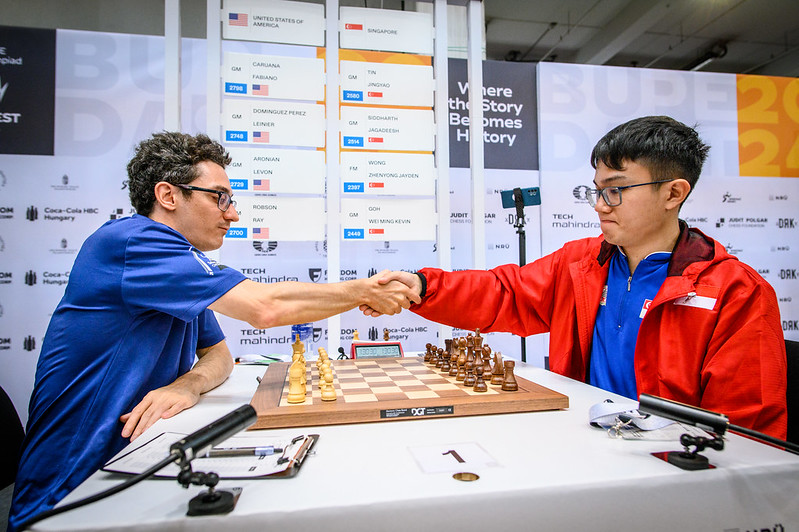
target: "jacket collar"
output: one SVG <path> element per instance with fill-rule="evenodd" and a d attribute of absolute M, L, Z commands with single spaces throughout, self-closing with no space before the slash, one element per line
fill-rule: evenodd
<path fill-rule="evenodd" d="M 713 260 L 715 253 L 714 242 L 697 229 L 688 227 L 686 222 L 679 220 L 680 234 L 673 250 L 668 269 L 668 276 L 680 276 L 689 265 L 696 262 Z M 612 245 L 603 240 L 596 261 L 603 267 L 618 249 L 616 245 Z"/>

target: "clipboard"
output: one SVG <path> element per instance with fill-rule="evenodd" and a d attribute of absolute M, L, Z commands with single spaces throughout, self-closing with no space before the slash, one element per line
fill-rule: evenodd
<path fill-rule="evenodd" d="M 270 445 L 284 448 L 283 453 L 266 456 L 208 457 L 196 457 L 192 462 L 192 468 L 197 471 L 216 472 L 220 479 L 249 479 L 290 478 L 295 476 L 318 440 L 319 434 L 303 434 L 293 438 L 257 437 L 234 437 L 225 441 L 227 447 L 263 446 Z M 178 433 L 164 432 L 139 446 L 113 458 L 102 467 L 101 471 L 126 475 L 140 474 L 169 455 L 169 446 L 187 435 Z M 154 478 L 177 478 L 180 468 L 174 463 L 168 465 L 153 475 Z"/>

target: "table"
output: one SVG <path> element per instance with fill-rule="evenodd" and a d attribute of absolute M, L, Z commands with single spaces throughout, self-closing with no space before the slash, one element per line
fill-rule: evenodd
<path fill-rule="evenodd" d="M 225 530 L 339 531 L 506 530 L 663 530 L 798 530 L 799 518 L 799 456 L 729 433 L 724 451 L 703 451 L 717 468 L 703 471 L 684 471 L 652 456 L 651 452 L 679 450 L 678 443 L 611 439 L 604 430 L 588 426 L 588 408 L 606 399 L 624 400 L 610 393 L 519 362 L 517 374 L 570 397 L 569 410 L 317 427 L 310 429 L 277 429 L 268 431 L 277 436 L 309 431 L 321 435 L 313 456 L 309 457 L 296 477 L 288 479 L 220 481 L 219 488 L 242 486 L 243 492 L 234 511 L 224 516 L 185 517 L 188 500 L 202 490 L 198 486 L 185 490 L 175 480 L 148 480 L 100 502 L 36 523 L 34 530 L 220 531 Z M 160 420 L 141 437 L 149 439 L 165 431 L 190 433 L 250 400 L 264 367 L 238 365 L 227 382 L 203 396 L 197 406 L 167 420 Z M 452 472 L 425 473 L 413 456 L 420 448 L 444 449 L 476 442 L 497 464 L 464 468 L 481 477 L 472 483 L 455 480 Z M 122 477 L 98 471 L 62 501 L 70 502 L 116 485 Z"/>

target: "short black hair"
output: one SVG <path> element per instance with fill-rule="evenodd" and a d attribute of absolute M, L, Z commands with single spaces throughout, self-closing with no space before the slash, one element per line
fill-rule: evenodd
<path fill-rule="evenodd" d="M 147 216 L 151 213 L 155 202 L 154 186 L 161 181 L 173 184 L 187 184 L 198 177 L 197 164 L 203 161 L 211 161 L 225 168 L 232 160 L 222 145 L 202 133 L 194 136 L 178 132 L 160 132 L 141 142 L 136 148 L 134 157 L 130 160 L 127 167 L 130 202 L 138 214 Z"/>
<path fill-rule="evenodd" d="M 699 178 L 710 147 L 701 140 L 696 130 L 668 116 L 648 116 L 631 120 L 612 129 L 595 146 L 591 154 L 591 165 L 595 170 L 599 162 L 614 170 L 623 170 L 625 161 L 635 162 L 647 168 L 654 180 L 683 178 L 689 182 L 692 190 Z"/>

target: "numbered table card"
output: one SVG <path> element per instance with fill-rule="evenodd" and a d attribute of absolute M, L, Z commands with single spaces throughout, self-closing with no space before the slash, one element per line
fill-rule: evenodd
<path fill-rule="evenodd" d="M 434 241 L 436 237 L 436 221 L 437 217 L 434 199 L 351 199 L 343 198 L 341 203 L 342 240 L 386 241 L 390 240 L 411 241 Z"/>
<path fill-rule="evenodd" d="M 479 444 L 471 442 L 466 443 L 440 444 L 431 446 L 411 447 L 409 451 L 423 472 L 428 473 L 457 472 L 478 470 L 487 467 L 495 467 L 499 464 Z"/>

